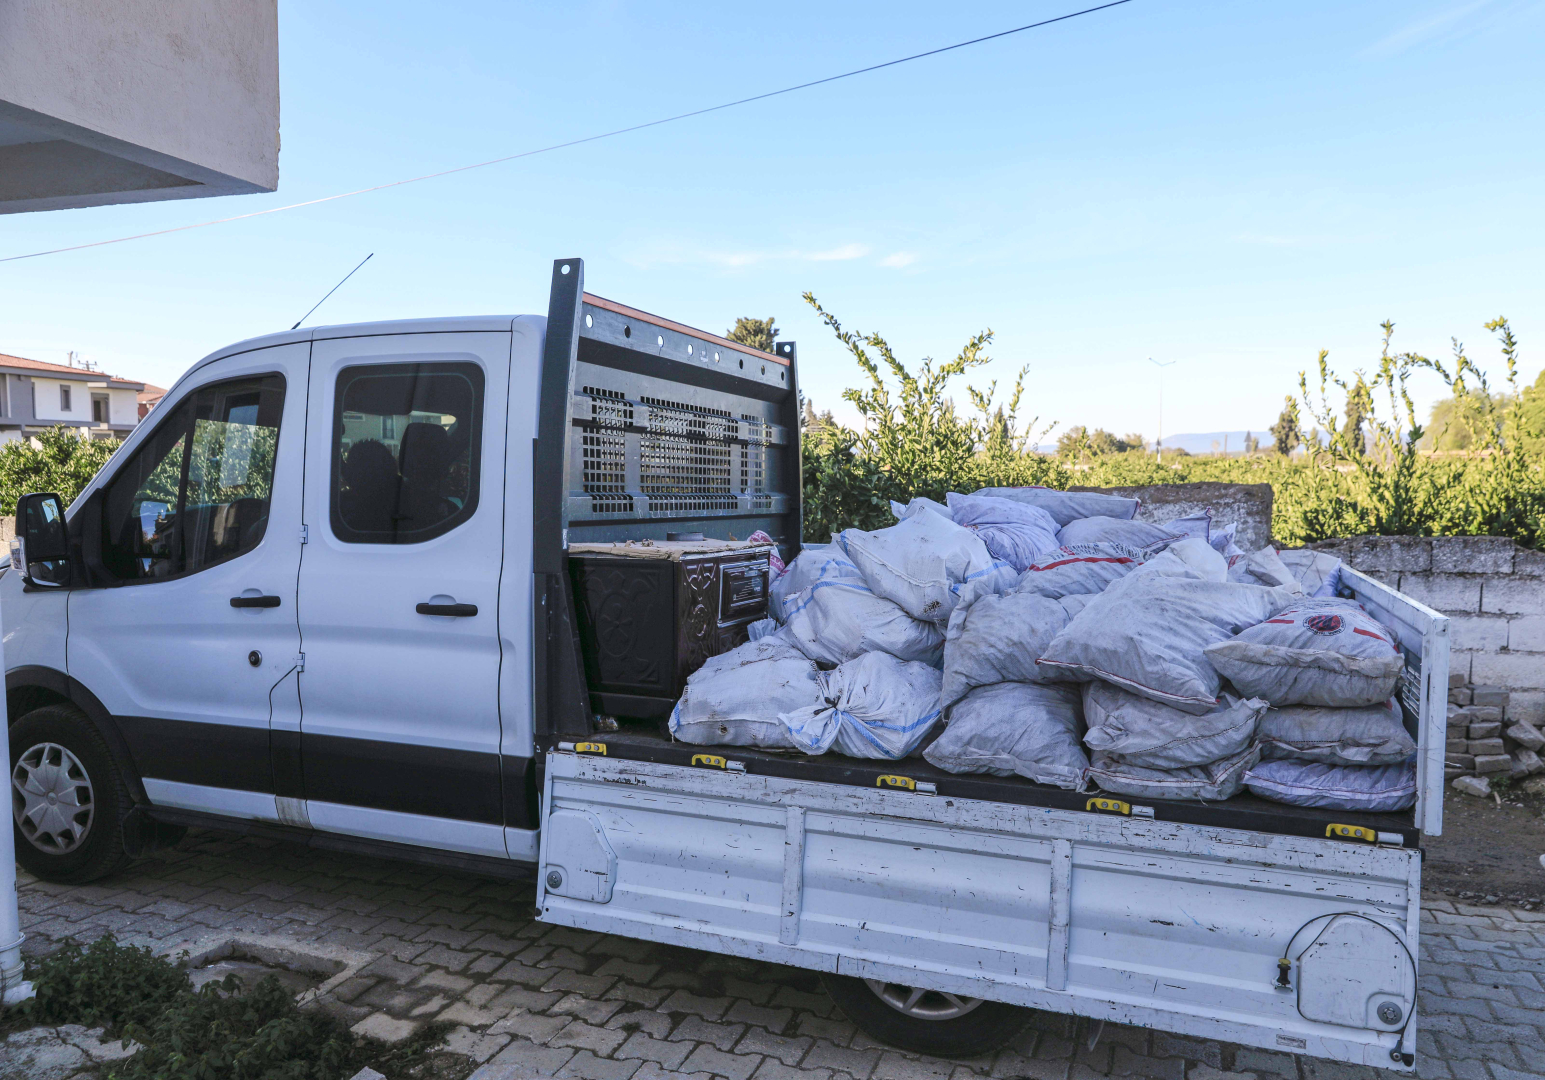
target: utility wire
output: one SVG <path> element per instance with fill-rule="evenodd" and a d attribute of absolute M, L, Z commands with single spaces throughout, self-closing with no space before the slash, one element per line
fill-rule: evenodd
<path fill-rule="evenodd" d="M 799 84 L 662 118 L 472 164 L 282 206 L 181 226 L 106 240 L 2 258 L 0 263 L 16 261 L 136 240 L 282 212 L 451 175 L 581 145 L 780 96 L 1006 37 L 1122 5 L 1132 0 L 1111 0 L 1106 3 L 995 33 Z"/>
<path fill-rule="evenodd" d="M 312 314 L 371 258 L 374 253 L 370 253 L 354 268 L 347 274 L 292 326 L 291 330 L 296 330 L 303 321 Z"/>

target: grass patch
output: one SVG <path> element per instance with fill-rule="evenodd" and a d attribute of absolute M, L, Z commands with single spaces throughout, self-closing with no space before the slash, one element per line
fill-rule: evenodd
<path fill-rule="evenodd" d="M 140 1044 L 139 1053 L 106 1069 L 107 1080 L 342 1080 L 367 1065 L 394 1079 L 417 1075 L 425 1054 L 442 1041 L 450 1025 L 432 1023 L 398 1046 L 354 1035 L 343 1021 L 317 1008 L 299 1008 L 289 991 L 271 974 L 249 988 L 234 974 L 193 991 L 185 967 L 146 948 L 120 944 L 109 934 L 85 947 L 72 942 L 28 966 L 38 996 L 15 1010 L 14 1021 L 27 1026 L 73 1024 L 105 1028 L 109 1035 Z"/>

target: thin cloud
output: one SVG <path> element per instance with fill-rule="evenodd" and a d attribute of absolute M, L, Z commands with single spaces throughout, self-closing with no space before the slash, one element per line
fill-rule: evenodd
<path fill-rule="evenodd" d="M 809 261 L 823 262 L 828 261 L 847 261 L 861 258 L 868 254 L 870 249 L 866 245 L 855 243 L 850 243 L 825 251 L 806 253 L 802 257 Z"/>
<path fill-rule="evenodd" d="M 1363 51 L 1364 56 L 1386 58 L 1398 55 L 1416 46 L 1445 36 L 1457 29 L 1472 16 L 1495 5 L 1496 0 L 1471 0 L 1408 24 L 1376 42 Z"/>
<path fill-rule="evenodd" d="M 897 252 L 880 259 L 880 265 L 891 268 L 903 268 L 912 264 L 917 260 L 916 254 L 909 252 Z"/>

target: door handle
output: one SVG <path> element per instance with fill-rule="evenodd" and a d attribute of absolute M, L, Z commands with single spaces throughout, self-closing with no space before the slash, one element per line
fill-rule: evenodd
<path fill-rule="evenodd" d="M 275 608 L 281 605 L 281 597 L 273 595 L 260 595 L 258 596 L 240 596 L 230 598 L 230 605 L 234 608 Z"/>
<path fill-rule="evenodd" d="M 478 615 L 477 605 L 465 603 L 457 603 L 441 604 L 422 602 L 416 605 L 415 610 L 419 614 L 424 615 L 458 617 L 469 617 Z"/>

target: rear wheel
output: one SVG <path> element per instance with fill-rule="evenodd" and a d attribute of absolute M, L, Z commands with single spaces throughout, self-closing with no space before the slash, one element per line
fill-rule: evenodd
<path fill-rule="evenodd" d="M 44 707 L 24 716 L 9 729 L 12 770 L 9 782 L 17 862 L 42 879 L 67 884 L 82 884 L 108 875 L 130 862 L 124 847 L 123 824 L 129 805 L 120 769 L 95 726 L 74 706 L 62 704 Z"/>
<path fill-rule="evenodd" d="M 1020 1033 L 1032 1019 L 1030 1010 L 998 1002 L 907 986 L 903 984 L 823 973 L 822 980 L 826 990 L 846 1016 L 874 1038 L 899 1048 L 944 1057 L 971 1057 L 996 1049 Z"/>

